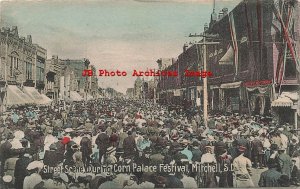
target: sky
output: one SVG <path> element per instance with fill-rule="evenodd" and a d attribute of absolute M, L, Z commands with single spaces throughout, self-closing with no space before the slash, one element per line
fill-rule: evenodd
<path fill-rule="evenodd" d="M 33 42 L 47 49 L 47 56 L 50 58 L 55 55 L 62 59 L 79 59 L 88 58 L 98 71 L 100 69 L 105 69 L 109 71 L 127 71 L 127 77 L 98 77 L 100 87 L 112 87 L 121 92 L 125 93 L 126 89 L 133 87 L 134 81 L 136 77 L 131 76 L 134 69 L 144 72 L 147 68 L 157 69 L 157 65 L 156 60 L 160 58 L 177 58 L 181 52 L 184 43 L 196 40 L 187 36 L 191 33 L 202 33 L 204 24 L 209 22 L 213 7 L 213 0 L 100 0 L 96 1 L 88 0 L 59 0 L 49 1 L 45 0 L 17 1 L 6 1 L 0 0 L 0 27 L 8 27 L 17 26 L 20 36 L 32 35 Z M 223 7 L 227 7 L 230 11 L 242 0 L 216 0 L 216 12 L 218 13 Z"/>

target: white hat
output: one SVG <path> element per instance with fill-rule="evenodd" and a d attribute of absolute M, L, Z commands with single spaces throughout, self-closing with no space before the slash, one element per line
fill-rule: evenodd
<path fill-rule="evenodd" d="M 112 146 L 108 148 L 107 147 L 107 152 L 105 153 L 109 154 L 115 151 L 116 149 L 116 148 Z"/>
<path fill-rule="evenodd" d="M 66 128 L 65 131 L 66 132 L 68 133 L 69 132 L 75 131 L 71 128 Z"/>
<path fill-rule="evenodd" d="M 12 181 L 13 177 L 10 175 L 7 175 L 3 176 L 3 181 L 6 183 L 10 183 Z"/>
<path fill-rule="evenodd" d="M 27 167 L 27 170 L 32 170 L 38 168 L 42 169 L 44 165 L 41 161 L 34 161 L 30 163 L 29 163 Z"/>
<path fill-rule="evenodd" d="M 23 131 L 18 130 L 18 132 L 17 130 L 14 134 L 14 137 L 17 139 L 21 139 L 25 137 L 23 136 L 25 136 Z"/>
<path fill-rule="evenodd" d="M 238 130 L 237 129 L 233 129 L 235 130 L 232 130 L 232 134 L 234 135 L 238 134 Z"/>

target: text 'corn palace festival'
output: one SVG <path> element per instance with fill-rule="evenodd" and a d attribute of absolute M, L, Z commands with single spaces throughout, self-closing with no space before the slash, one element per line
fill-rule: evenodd
<path fill-rule="evenodd" d="M 0 189 L 69 189 L 158 188 L 217 188 L 300 187 L 300 103 L 299 99 L 300 59 L 300 1 L 294 0 L 102 0 L 48 1 L 44 0 L 20 1 L 0 0 Z"/>

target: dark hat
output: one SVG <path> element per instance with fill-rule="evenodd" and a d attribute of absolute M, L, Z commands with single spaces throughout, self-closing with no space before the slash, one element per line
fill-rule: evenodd
<path fill-rule="evenodd" d="M 275 159 L 271 158 L 270 158 L 267 163 L 268 168 L 274 168 L 278 167 L 278 163 Z"/>
<path fill-rule="evenodd" d="M 51 144 L 49 147 L 50 150 L 57 150 L 57 146 L 55 144 Z"/>
<path fill-rule="evenodd" d="M 271 143 L 270 149 L 273 150 L 278 150 L 278 145 L 273 143 L 272 145 Z"/>
<path fill-rule="evenodd" d="M 279 179 L 278 180 L 278 184 L 279 182 L 280 186 L 285 187 L 289 187 L 290 185 L 290 181 L 289 176 L 285 175 L 281 175 Z"/>
<path fill-rule="evenodd" d="M 77 150 L 81 147 L 77 144 L 73 144 L 71 147 L 71 149 L 76 150 Z"/>

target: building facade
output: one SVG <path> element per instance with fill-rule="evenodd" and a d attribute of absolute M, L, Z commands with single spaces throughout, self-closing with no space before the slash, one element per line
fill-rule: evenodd
<path fill-rule="evenodd" d="M 47 50 L 40 46 L 36 44 L 33 45 L 36 47 L 36 59 L 35 74 L 36 72 L 35 79 L 36 88 L 40 93 L 44 93 L 46 77 L 45 72 L 47 56 Z"/>

